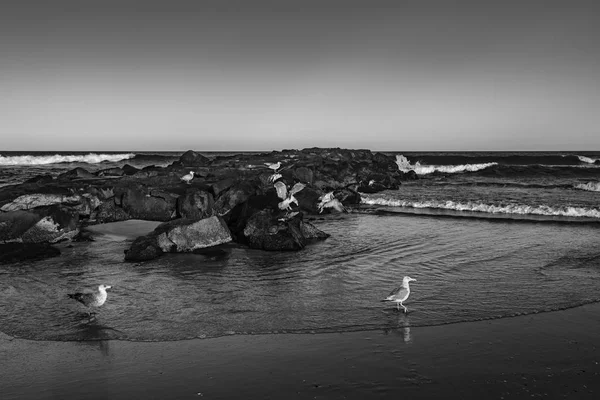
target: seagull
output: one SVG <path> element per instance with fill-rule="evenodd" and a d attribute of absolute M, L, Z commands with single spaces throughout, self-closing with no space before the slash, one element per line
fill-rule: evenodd
<path fill-rule="evenodd" d="M 263 163 L 270 169 L 271 169 L 276 173 L 280 167 L 281 166 L 281 162 L 280 161 L 276 163 Z"/>
<path fill-rule="evenodd" d="M 274 184 L 278 197 L 282 199 L 278 206 L 280 210 L 291 210 L 291 203 L 298 205 L 298 201 L 293 195 L 304 189 L 305 185 L 299 182 L 294 185 L 288 193 L 285 183 L 279 181 Z"/>
<path fill-rule="evenodd" d="M 84 291 L 80 293 L 68 294 L 68 297 L 78 301 L 83 304 L 87 307 L 99 307 L 103 305 L 107 299 L 107 294 L 106 289 L 110 289 L 112 286 L 102 284 L 98 286 L 98 290 L 94 291 L 90 289 L 84 289 Z"/>
<path fill-rule="evenodd" d="M 180 178 L 183 181 L 188 184 L 190 184 L 191 181 L 194 177 L 194 171 L 190 171 L 189 174 L 187 174 Z"/>
<path fill-rule="evenodd" d="M 412 281 L 417 281 L 409 276 L 404 276 L 401 287 L 394 289 L 383 301 L 389 301 L 396 302 L 398 311 L 401 305 L 404 309 L 405 314 L 408 310 L 402 303 L 408 298 L 410 293 L 409 282 Z"/>
<path fill-rule="evenodd" d="M 324 208 L 333 208 L 340 212 L 348 212 L 341 202 L 334 196 L 334 192 L 329 192 L 319 197 L 319 203 L 317 206 L 321 214 Z"/>

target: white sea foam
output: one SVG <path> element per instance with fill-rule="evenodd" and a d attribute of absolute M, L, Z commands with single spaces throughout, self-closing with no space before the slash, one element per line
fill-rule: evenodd
<path fill-rule="evenodd" d="M 109 154 L 100 154 L 90 153 L 85 155 L 58 155 L 60 154 L 37 156 L 32 155 L 14 156 L 0 156 L 0 165 L 40 165 L 62 163 L 76 162 L 93 164 L 106 161 L 113 162 L 129 159 L 135 157 L 135 153 Z"/>
<path fill-rule="evenodd" d="M 574 185 L 574 188 L 582 190 L 598 192 L 600 192 L 600 182 L 589 182 L 587 183 Z"/>
<path fill-rule="evenodd" d="M 430 174 L 437 171 L 447 173 L 473 172 L 497 165 L 495 162 L 489 163 L 469 164 L 459 165 L 430 165 L 424 166 L 417 162 L 415 164 L 411 164 L 405 156 L 401 155 L 396 155 L 396 162 L 400 171 L 405 172 L 412 170 L 419 175 L 423 175 Z"/>
<path fill-rule="evenodd" d="M 434 200 L 428 201 L 410 201 L 373 198 L 363 195 L 362 200 L 363 204 L 399 207 L 442 209 L 456 211 L 479 212 L 497 214 L 541 215 L 546 216 L 579 217 L 594 218 L 600 218 L 600 209 L 591 209 L 580 207 L 566 207 L 556 208 L 548 206 L 532 206 L 516 204 L 502 205 L 485 204 L 476 202 L 469 202 L 463 203 L 451 201 L 438 201 Z"/>
<path fill-rule="evenodd" d="M 591 164 L 593 164 L 598 160 L 583 156 L 577 156 L 580 161 L 583 162 Z"/>

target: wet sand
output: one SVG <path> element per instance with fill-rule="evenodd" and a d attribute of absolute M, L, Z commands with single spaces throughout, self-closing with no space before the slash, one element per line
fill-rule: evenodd
<path fill-rule="evenodd" d="M 514 399 L 549 398 L 595 398 L 600 392 L 600 303 L 568 310 L 495 320 L 430 327 L 404 328 L 392 331 L 368 331 L 349 333 L 233 336 L 210 339 L 169 342 L 90 341 L 86 342 L 39 342 L 0 336 L 0 391 L 3 399 L 132 399 L 190 399 L 195 398 L 218 399 L 250 398 L 263 399 L 353 399 L 390 398 L 401 394 L 411 399 L 432 398 Z"/>

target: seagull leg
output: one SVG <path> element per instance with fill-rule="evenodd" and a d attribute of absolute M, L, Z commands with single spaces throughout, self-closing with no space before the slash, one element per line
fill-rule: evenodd
<path fill-rule="evenodd" d="M 404 307 L 404 312 L 407 313 L 407 308 L 402 304 L 403 309 Z"/>
<path fill-rule="evenodd" d="M 400 304 L 401 303 L 397 302 L 397 308 L 398 312 L 400 309 Z"/>

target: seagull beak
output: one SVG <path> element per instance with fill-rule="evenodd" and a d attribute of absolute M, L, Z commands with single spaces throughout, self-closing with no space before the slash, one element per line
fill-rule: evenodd
<path fill-rule="evenodd" d="M 113 287 L 111 286 L 106 286 L 105 289 L 109 289 Z"/>

